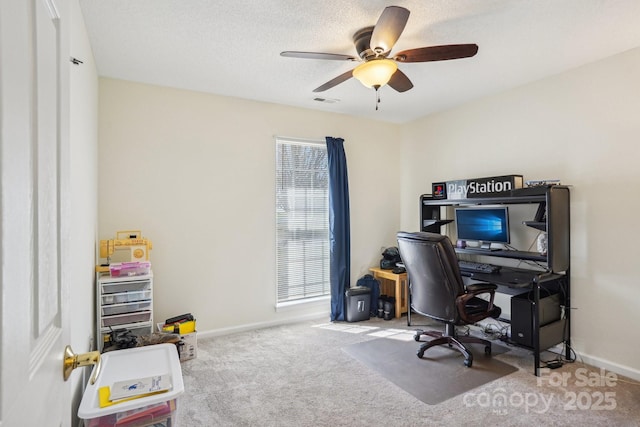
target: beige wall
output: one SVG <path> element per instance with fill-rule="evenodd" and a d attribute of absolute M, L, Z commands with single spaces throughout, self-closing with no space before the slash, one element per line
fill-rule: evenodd
<path fill-rule="evenodd" d="M 100 79 L 99 216 L 99 234 L 102 239 L 113 237 L 118 230 L 139 229 L 154 243 L 151 256 L 154 273 L 154 308 L 157 321 L 189 311 L 197 317 L 199 332 L 218 333 L 284 322 L 290 319 L 321 315 L 328 321 L 329 303 L 275 311 L 275 238 L 274 223 L 275 148 L 274 135 L 323 140 L 326 135 L 344 138 L 349 172 L 352 245 L 352 283 L 367 272 L 367 268 L 380 261 L 380 247 L 393 245 L 399 224 L 400 144 L 397 127 L 351 117 L 109 79 Z"/>
<path fill-rule="evenodd" d="M 634 243 L 639 240 L 634 218 L 640 204 L 636 196 L 640 173 L 634 163 L 638 157 L 640 95 L 640 48 L 633 51 L 399 127 L 331 114 L 101 78 L 100 82 L 99 211 L 99 238 L 109 238 L 119 229 L 139 229 L 154 242 L 153 257 L 156 320 L 187 311 L 196 314 L 199 331 L 214 334 L 278 323 L 327 312 L 327 305 L 275 312 L 273 174 L 274 135 L 320 139 L 326 135 L 345 137 L 350 179 L 352 230 L 352 282 L 380 260 L 380 247 L 394 245 L 397 229 L 417 230 L 419 220 L 418 199 L 434 181 L 518 173 L 529 179 L 557 178 L 572 186 L 572 341 L 582 360 L 640 378 L 636 346 L 639 290 L 634 274 Z"/>
<path fill-rule="evenodd" d="M 640 48 L 626 53 L 437 115 L 420 120 L 403 127 L 401 201 L 401 227 L 416 230 L 419 223 L 418 194 L 430 192 L 430 183 L 445 180 L 518 173 L 529 179 L 561 179 L 564 184 L 571 185 L 571 251 L 572 333 L 573 345 L 583 360 L 640 378 L 638 342 L 640 338 L 638 329 L 640 290 L 636 270 L 638 257 L 635 247 L 640 240 L 640 228 L 636 225 L 640 204 L 639 197 L 640 171 L 638 167 L 640 132 Z"/>

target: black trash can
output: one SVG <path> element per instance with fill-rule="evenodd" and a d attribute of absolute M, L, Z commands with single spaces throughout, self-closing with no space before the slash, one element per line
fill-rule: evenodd
<path fill-rule="evenodd" d="M 371 289 L 364 286 L 356 286 L 347 289 L 345 293 L 346 313 L 346 322 L 356 322 L 370 319 Z"/>

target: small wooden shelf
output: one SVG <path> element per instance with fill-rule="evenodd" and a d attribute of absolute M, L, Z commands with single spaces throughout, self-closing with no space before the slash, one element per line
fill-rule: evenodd
<path fill-rule="evenodd" d="M 380 281 L 380 293 L 386 295 L 395 297 L 395 317 L 400 318 L 402 314 L 409 311 L 409 306 L 407 292 L 408 292 L 407 273 L 396 274 L 391 270 L 387 270 L 375 267 L 369 269 L 373 274 L 374 278 Z"/>

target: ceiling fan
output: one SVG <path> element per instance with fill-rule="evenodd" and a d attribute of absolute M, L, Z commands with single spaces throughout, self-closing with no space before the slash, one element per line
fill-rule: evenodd
<path fill-rule="evenodd" d="M 404 92 L 411 89 L 413 85 L 409 78 L 399 69 L 397 63 L 411 63 L 448 60 L 475 56 L 479 47 L 475 44 L 460 44 L 425 47 L 405 50 L 389 57 L 391 51 L 405 27 L 410 13 L 406 8 L 395 6 L 390 6 L 385 8 L 375 25 L 360 29 L 352 37 L 359 57 L 341 54 L 293 51 L 282 51 L 280 56 L 309 59 L 360 61 L 360 65 L 336 77 L 313 90 L 313 92 L 321 92 L 329 89 L 353 77 L 357 79 L 367 87 L 372 87 L 377 91 L 381 87 L 387 84 L 398 92 Z"/>

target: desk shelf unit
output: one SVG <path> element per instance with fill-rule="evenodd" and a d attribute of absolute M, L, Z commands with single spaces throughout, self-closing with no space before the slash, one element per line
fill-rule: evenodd
<path fill-rule="evenodd" d="M 112 330 L 127 328 L 135 335 L 147 335 L 153 333 L 153 272 L 148 274 L 137 276 L 111 277 L 109 273 L 98 273 L 96 294 L 97 302 L 96 326 L 97 350 L 103 352 L 104 344 Z"/>
<path fill-rule="evenodd" d="M 523 261 L 532 261 L 544 267 L 546 271 L 514 269 L 503 269 L 504 274 L 474 274 L 473 280 L 492 282 L 499 286 L 497 291 L 513 295 L 530 291 L 532 295 L 532 346 L 524 346 L 532 349 L 534 354 L 534 373 L 539 376 L 540 362 L 540 352 L 556 344 L 565 343 L 565 358 L 570 359 L 570 208 L 569 187 L 558 185 L 514 189 L 508 196 L 454 200 L 433 198 L 429 194 L 420 197 L 420 230 L 428 232 L 441 233 L 441 227 L 453 220 L 441 218 L 443 207 L 490 205 L 503 205 L 538 204 L 535 218 L 529 221 L 523 221 L 521 226 L 533 228 L 547 233 L 547 254 L 516 250 L 480 251 L 476 249 L 456 248 L 456 252 L 460 254 L 513 259 Z M 540 289 L 552 289 L 561 294 L 560 304 L 564 308 L 562 318 L 550 325 L 540 325 L 540 308 Z M 527 285 L 520 284 L 516 287 L 505 278 L 510 275 L 525 273 L 531 271 L 531 283 Z M 548 336 L 546 331 L 552 330 L 561 332 L 559 336 Z M 511 227 L 517 226 L 511 222 Z"/>

